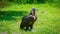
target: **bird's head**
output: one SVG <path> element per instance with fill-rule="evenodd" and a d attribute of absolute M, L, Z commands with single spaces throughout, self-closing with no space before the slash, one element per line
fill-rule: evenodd
<path fill-rule="evenodd" d="M 39 10 L 36 8 L 32 8 L 32 12 L 33 10 L 34 12 Z"/>
<path fill-rule="evenodd" d="M 38 10 L 37 8 L 32 8 L 31 13 L 28 15 L 35 15 L 35 11 L 39 11 Z"/>

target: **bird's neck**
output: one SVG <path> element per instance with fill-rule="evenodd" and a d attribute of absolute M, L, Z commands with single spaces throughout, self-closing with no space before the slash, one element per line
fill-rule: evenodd
<path fill-rule="evenodd" d="M 35 16 L 35 11 L 30 11 L 32 12 L 28 15 L 32 15 Z"/>

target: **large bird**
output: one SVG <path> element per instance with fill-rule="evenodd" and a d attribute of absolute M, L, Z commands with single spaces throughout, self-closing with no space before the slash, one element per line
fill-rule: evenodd
<path fill-rule="evenodd" d="M 26 32 L 28 30 L 32 30 L 34 22 L 37 20 L 37 15 L 36 17 L 35 11 L 38 9 L 34 8 L 30 11 L 32 12 L 28 15 L 23 17 L 23 18 L 20 25 L 20 29 L 24 29 L 25 28 Z"/>

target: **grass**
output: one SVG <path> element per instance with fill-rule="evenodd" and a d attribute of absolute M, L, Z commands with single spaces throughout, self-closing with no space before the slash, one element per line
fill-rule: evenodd
<path fill-rule="evenodd" d="M 60 34 L 60 9 L 56 7 L 52 7 L 51 5 L 45 4 L 28 4 L 22 5 L 24 4 L 20 5 L 14 4 L 15 5 L 11 5 L 2 9 L 0 12 L 0 34 L 4 33 L 9 34 Z M 25 32 L 24 30 L 20 30 L 19 28 L 21 20 L 23 17 L 23 16 L 28 15 L 32 7 L 34 7 L 38 8 L 38 11 L 36 11 L 36 14 L 38 18 L 36 22 L 34 23 L 34 27 L 33 30 L 35 31 Z M 42 14 L 42 12 L 43 12 L 43 13 Z"/>

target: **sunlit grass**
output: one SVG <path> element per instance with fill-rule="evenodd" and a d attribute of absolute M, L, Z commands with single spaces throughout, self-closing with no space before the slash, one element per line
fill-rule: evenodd
<path fill-rule="evenodd" d="M 48 4 L 26 4 L 26 5 L 23 5 L 23 4 L 22 5 L 11 5 L 11 6 L 9 6 L 2 9 L 2 11 L 11 11 L 11 13 L 6 12 L 7 14 L 5 15 L 4 19 L 2 17 L 0 18 L 0 32 L 7 32 L 8 34 L 14 34 L 15 33 L 15 34 L 60 34 L 60 9 L 56 7 L 52 7 L 51 5 L 48 5 Z M 24 30 L 21 30 L 19 29 L 20 28 L 19 26 L 20 26 L 20 23 L 23 16 L 28 15 L 32 7 L 38 8 L 38 11 L 36 11 L 36 14 L 38 18 L 37 21 L 34 23 L 34 28 L 33 29 L 35 31 L 25 32 Z M 22 12 L 24 15 L 20 15 L 21 13 L 19 14 L 20 11 L 24 11 Z M 14 13 L 13 11 L 18 11 L 17 13 Z M 11 19 L 8 19 L 8 18 L 11 18 Z M 11 16 L 10 14 L 12 14 Z M 42 12 L 44 12 L 42 13 Z M 7 15 L 8 14 L 8 16 Z M 13 12 L 13 13 L 12 12 Z M 3 20 L 2 19 L 3 19 Z"/>

